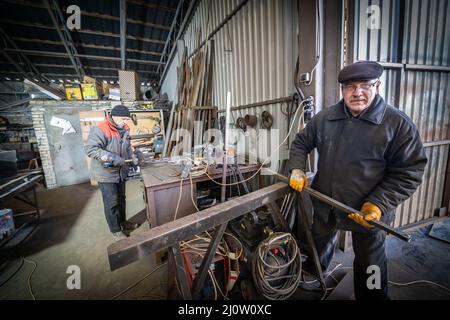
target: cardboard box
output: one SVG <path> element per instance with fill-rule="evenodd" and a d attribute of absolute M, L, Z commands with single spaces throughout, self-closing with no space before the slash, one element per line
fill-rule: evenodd
<path fill-rule="evenodd" d="M 110 100 L 120 101 L 121 99 L 121 92 L 119 88 L 110 88 L 109 90 L 109 94 L 108 96 Z"/>
<path fill-rule="evenodd" d="M 102 82 L 101 84 L 103 93 L 105 97 L 108 97 L 109 95 L 109 91 L 111 87 L 112 86 L 108 83 Z"/>
<path fill-rule="evenodd" d="M 95 79 L 87 76 L 85 76 L 84 79 L 83 83 L 81 84 L 82 92 L 84 100 L 97 100 L 102 99 L 103 93 L 103 89 L 101 84 L 95 81 Z"/>
<path fill-rule="evenodd" d="M 79 84 L 73 83 L 68 83 L 64 85 L 65 89 L 66 96 L 67 100 L 83 100 L 81 88 Z"/>
<path fill-rule="evenodd" d="M 131 71 L 119 70 L 119 79 L 120 85 L 121 101 L 134 101 L 139 100 L 140 94 L 140 83 L 139 76 L 136 71 Z"/>

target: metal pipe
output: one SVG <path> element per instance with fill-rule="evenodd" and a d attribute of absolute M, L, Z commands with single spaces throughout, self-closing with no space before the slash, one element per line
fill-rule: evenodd
<path fill-rule="evenodd" d="M 338 209 L 347 213 L 355 213 L 360 215 L 364 217 L 366 215 L 360 211 L 355 209 L 340 202 L 313 189 L 307 186 L 302 189 L 311 196 Z M 395 229 L 380 221 L 371 220 L 366 222 L 373 226 L 383 230 L 404 241 L 408 242 L 411 240 L 411 236 L 406 234 L 399 230 Z M 276 178 L 284 182 L 289 184 L 289 181 L 287 177 L 272 171 Z"/>
<path fill-rule="evenodd" d="M 290 101 L 292 100 L 292 96 L 288 96 L 288 97 L 274 99 L 263 101 L 258 102 L 245 105 L 235 106 L 237 107 L 233 107 L 229 110 L 234 111 L 239 110 L 256 107 L 266 106 L 272 104 L 276 104 Z M 222 113 L 226 111 L 224 110 L 219 110 L 218 113 Z"/>
<path fill-rule="evenodd" d="M 122 70 L 126 70 L 126 0 L 120 0 L 120 42 L 121 62 L 121 68 Z"/>

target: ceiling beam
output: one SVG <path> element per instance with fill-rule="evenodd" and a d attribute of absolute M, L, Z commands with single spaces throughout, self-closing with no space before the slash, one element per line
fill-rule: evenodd
<path fill-rule="evenodd" d="M 43 51 L 35 50 L 15 49 L 5 49 L 5 51 L 10 52 L 19 52 L 23 53 L 27 55 L 47 56 L 51 56 L 67 58 L 69 54 L 62 52 L 57 52 Z M 101 56 L 81 54 L 76 54 L 76 57 L 97 60 L 118 61 L 122 61 L 120 57 L 115 57 Z M 131 62 L 141 64 L 154 65 L 158 65 L 161 63 L 157 61 L 142 60 L 136 59 L 128 59 L 128 62 Z"/>
<path fill-rule="evenodd" d="M 82 64 L 77 54 L 78 54 L 77 50 L 73 43 L 71 35 L 67 28 L 61 11 L 58 4 L 55 0 L 44 0 L 44 3 L 47 9 L 56 30 L 63 44 L 75 70 L 77 74 L 80 81 L 83 81 L 84 76 L 85 76 Z M 62 24 L 62 30 L 60 29 Z"/>
<path fill-rule="evenodd" d="M 40 43 L 54 45 L 63 45 L 62 41 L 47 40 L 32 38 L 15 37 L 11 37 L 13 40 L 21 42 Z M 75 43 L 76 46 L 80 47 L 96 49 L 105 50 L 109 50 L 120 51 L 120 48 L 111 46 L 107 46 L 94 44 L 82 43 Z M 126 48 L 126 51 L 130 52 L 134 52 L 142 54 L 145 54 L 159 56 L 163 55 L 160 52 L 152 51 L 141 50 L 129 48 Z"/>
<path fill-rule="evenodd" d="M 73 67 L 69 65 L 54 64 L 40 63 L 33 64 L 37 67 L 59 68 L 68 68 L 72 69 Z M 87 70 L 97 70 L 112 71 L 116 71 L 119 69 L 116 67 L 98 67 L 88 66 L 84 65 L 83 67 Z M 157 74 L 158 73 L 156 71 L 142 70 L 137 69 L 136 72 L 141 73 L 153 74 Z M 9 64 L 9 62 L 5 61 L 0 61 L 0 64 Z"/>
<path fill-rule="evenodd" d="M 55 30 L 55 27 L 39 23 L 33 22 L 16 21 L 12 20 L 4 19 L 0 19 L 0 23 L 29 27 L 34 28 L 41 28 L 46 29 Z M 109 32 L 97 31 L 86 29 L 80 29 L 75 31 L 84 34 L 90 34 L 100 36 L 120 38 L 120 34 Z M 159 44 L 165 44 L 165 41 L 155 39 L 151 39 L 142 37 L 127 35 L 127 40 L 132 40 L 145 42 Z M 62 28 L 59 29 L 62 30 Z"/>
<path fill-rule="evenodd" d="M 66 78 L 75 79 L 77 78 L 77 74 L 57 73 L 42 73 L 50 77 L 55 77 Z M 118 79 L 118 75 L 114 76 L 115 75 L 100 75 L 98 74 L 92 73 L 88 76 L 100 79 L 106 78 L 111 79 Z M 12 76 L 7 76 L 10 75 L 21 75 L 21 73 L 16 71 L 4 71 L 0 70 L 1 76 L 3 77 L 7 77 L 12 78 Z M 144 82 L 154 79 L 153 77 L 148 77 L 150 78 L 145 78 L 141 79 L 143 83 Z"/>
<path fill-rule="evenodd" d="M 17 61 L 11 58 L 6 52 L 2 50 L 2 53 L 17 69 L 25 74 L 27 74 L 23 68 L 17 66 L 22 62 L 24 66 L 24 67 L 28 69 L 31 76 L 32 77 L 38 77 L 40 80 L 49 81 L 49 79 L 39 73 L 39 72 L 27 57 L 22 53 L 18 53 L 19 57 L 19 61 Z M 4 30 L 0 26 L 0 38 L 3 38 L 4 44 L 8 43 L 15 49 L 19 49 L 17 45 L 15 43 Z"/>
<path fill-rule="evenodd" d="M 121 68 L 122 70 L 126 70 L 126 17 L 127 13 L 126 8 L 126 0 L 119 0 L 120 2 L 120 42 L 121 62 Z"/>
<path fill-rule="evenodd" d="M 0 0 L 0 2 L 8 3 L 16 5 L 21 5 L 29 7 L 38 8 L 46 10 L 46 7 L 37 2 L 34 2 L 22 0 Z M 119 17 L 109 15 L 95 12 L 90 12 L 82 10 L 80 12 L 82 16 L 87 16 L 101 19 L 117 21 L 121 21 Z M 157 24 L 129 18 L 126 19 L 127 23 L 136 24 L 154 28 L 156 28 L 168 31 L 170 30 L 170 27 L 163 25 Z"/>
<path fill-rule="evenodd" d="M 141 6 L 144 6 L 148 8 L 162 10 L 169 12 L 175 12 L 176 10 L 177 9 L 165 6 L 164 6 L 157 4 L 147 3 L 146 1 L 132 0 L 128 0 L 129 3 Z"/>
<path fill-rule="evenodd" d="M 181 13 L 174 19 L 172 26 L 173 30 L 172 29 L 173 35 L 168 37 L 167 41 L 171 41 L 171 49 L 170 45 L 166 48 L 166 52 L 163 52 L 163 56 L 162 56 L 160 61 L 164 65 L 164 69 L 159 69 L 160 78 L 159 83 L 161 86 L 167 73 L 169 67 L 174 56 L 175 50 L 177 46 L 176 44 L 180 38 L 184 31 L 191 16 L 195 6 L 198 4 L 198 0 L 190 0 L 189 7 L 183 17 Z M 171 52 L 168 54 L 167 56 L 167 52 Z M 175 20 L 180 20 L 176 22 Z M 181 23 L 178 22 L 181 21 Z"/>

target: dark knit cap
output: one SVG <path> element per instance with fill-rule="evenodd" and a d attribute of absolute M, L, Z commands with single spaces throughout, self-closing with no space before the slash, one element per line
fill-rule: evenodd
<path fill-rule="evenodd" d="M 122 105 L 116 105 L 111 111 L 111 116 L 124 117 L 131 117 L 129 109 L 126 106 Z"/>
<path fill-rule="evenodd" d="M 378 79 L 382 74 L 384 69 L 379 63 L 371 61 L 359 61 L 346 66 L 339 72 L 338 79 L 338 83 L 347 83 L 353 81 L 360 81 Z"/>

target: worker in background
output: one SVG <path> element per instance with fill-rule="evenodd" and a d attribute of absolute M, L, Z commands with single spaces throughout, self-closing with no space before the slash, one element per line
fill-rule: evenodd
<path fill-rule="evenodd" d="M 138 158 L 133 154 L 130 142 L 129 129 L 127 122 L 130 118 L 130 112 L 127 107 L 120 105 L 116 105 L 111 111 L 110 115 L 102 122 L 95 127 L 91 128 L 87 142 L 85 146 L 85 151 L 88 156 L 92 158 L 91 167 L 91 179 L 97 181 L 102 194 L 105 215 L 108 225 L 113 237 L 117 241 L 127 237 L 122 230 L 134 230 L 139 225 L 126 221 L 126 194 L 125 187 L 130 165 L 138 165 Z"/>
<path fill-rule="evenodd" d="M 338 80 L 341 85 L 343 99 L 336 104 L 318 113 L 296 137 L 292 144 L 288 166 L 290 173 L 290 186 L 300 192 L 308 182 L 305 175 L 307 155 L 316 147 L 318 154 L 318 169 L 312 184 L 312 188 L 365 213 L 364 217 L 354 214 L 347 214 L 313 198 L 314 212 L 312 231 L 323 272 L 328 268 L 333 256 L 337 240 L 337 229 L 352 231 L 352 243 L 355 256 L 353 265 L 354 275 L 354 291 L 356 299 L 389 299 L 388 290 L 387 260 L 385 250 L 385 232 L 370 225 L 366 221 L 375 220 L 389 224 L 393 221 L 396 207 L 412 195 L 421 182 L 427 160 L 418 130 L 409 117 L 399 110 L 387 104 L 379 94 L 380 79 L 384 68 L 376 62 L 364 61 L 348 65 L 339 72 Z M 367 284 L 368 278 L 375 273 L 367 268 L 373 265 L 380 268 L 380 289 L 372 289 Z M 305 269 L 314 272 L 313 262 L 308 259 L 304 265 Z"/>

